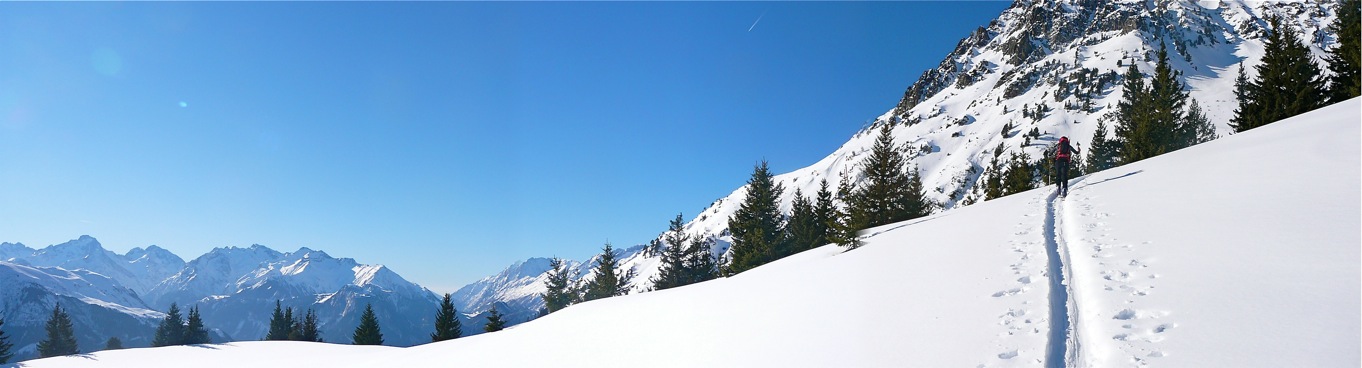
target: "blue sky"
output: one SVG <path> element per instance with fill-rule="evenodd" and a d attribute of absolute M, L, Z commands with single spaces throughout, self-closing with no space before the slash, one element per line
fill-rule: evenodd
<path fill-rule="evenodd" d="M 114 252 L 155 243 L 190 260 L 214 247 L 262 244 L 285 252 L 305 246 L 368 263 L 381 263 L 438 292 L 449 291 L 532 255 L 587 259 L 607 240 L 621 247 L 646 242 L 662 231 L 679 211 L 690 217 L 745 182 L 755 161 L 766 158 L 777 173 L 804 167 L 830 153 L 870 119 L 890 109 L 921 72 L 936 65 L 970 31 L 989 22 L 1009 4 L 1002 2 L 749 3 L 598 2 L 584 3 L 0 3 L 0 240 L 40 247 L 91 234 Z"/>

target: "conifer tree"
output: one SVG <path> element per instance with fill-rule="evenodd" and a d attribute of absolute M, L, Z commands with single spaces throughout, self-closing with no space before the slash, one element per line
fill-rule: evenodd
<path fill-rule="evenodd" d="M 852 216 L 849 202 L 853 188 L 850 180 L 844 171 L 841 176 L 837 191 L 837 198 L 841 202 L 841 206 L 834 207 L 833 215 L 829 223 L 828 237 L 830 241 L 847 248 L 855 249 L 862 245 L 858 232 L 864 225 L 857 222 L 858 218 Z"/>
<path fill-rule="evenodd" d="M 786 252 L 776 254 L 775 258 L 780 258 L 812 248 L 820 235 L 819 233 L 824 225 L 815 216 L 813 203 L 797 187 L 792 202 L 792 207 L 786 228 L 785 239 L 788 245 L 777 248 Z"/>
<path fill-rule="evenodd" d="M 1252 91 L 1255 87 L 1251 80 L 1247 78 L 1245 69 L 1241 61 L 1238 65 L 1238 72 L 1235 81 L 1234 88 L 1234 93 L 1236 101 L 1236 106 L 1234 110 L 1229 125 L 1237 131 L 1242 131 L 1240 127 L 1247 127 L 1251 124 L 1249 121 L 1249 117 L 1252 106 L 1249 99 L 1257 93 Z"/>
<path fill-rule="evenodd" d="M 1289 26 L 1281 23 L 1280 17 L 1273 16 L 1268 19 L 1272 29 L 1264 44 L 1264 55 L 1262 61 L 1256 68 L 1257 76 L 1248 91 L 1248 106 L 1240 111 L 1236 120 L 1240 123 L 1234 126 L 1237 131 L 1241 132 L 1297 115 L 1323 106 L 1326 98 L 1326 86 L 1321 70 L 1314 62 L 1308 47 L 1302 43 L 1295 31 Z"/>
<path fill-rule="evenodd" d="M 272 314 L 267 335 L 263 340 L 289 340 L 289 335 L 291 334 L 293 321 L 286 316 L 281 304 L 281 300 L 276 300 L 276 306 Z M 291 316 L 291 307 L 289 313 Z"/>
<path fill-rule="evenodd" d="M 184 344 L 185 338 L 185 322 L 176 303 L 172 303 L 169 310 L 157 329 L 152 342 L 152 347 L 158 347 L 180 345 Z"/>
<path fill-rule="evenodd" d="M 184 330 L 184 334 L 182 344 L 186 345 L 205 344 L 212 343 L 207 330 L 204 325 L 198 307 L 194 306 L 189 311 L 187 319 L 187 324 Z"/>
<path fill-rule="evenodd" d="M 440 304 L 440 308 L 437 312 L 435 319 L 435 330 L 431 335 L 431 341 L 436 342 L 454 339 L 461 337 L 461 323 L 458 318 L 457 311 L 452 303 L 451 294 L 445 293 Z"/>
<path fill-rule="evenodd" d="M 846 200 L 853 223 L 860 225 L 857 230 L 878 226 L 919 217 L 923 211 L 920 197 L 914 199 L 919 193 L 914 193 L 910 176 L 904 172 L 906 160 L 894 144 L 891 127 L 887 124 L 880 126 L 879 134 L 869 156 L 863 163 L 863 180 L 860 185 L 853 189 Z"/>
<path fill-rule="evenodd" d="M 14 356 L 10 351 L 13 345 L 8 341 L 8 337 L 5 335 L 3 327 L 4 325 L 4 321 L 3 316 L 0 316 L 0 364 L 4 364 Z"/>
<path fill-rule="evenodd" d="M 1191 103 L 1189 104 L 1182 125 L 1181 123 L 1179 138 L 1181 147 L 1189 147 L 1194 145 L 1208 142 L 1217 138 L 1215 126 L 1208 119 L 1196 99 L 1190 99 Z"/>
<path fill-rule="evenodd" d="M 587 301 L 628 294 L 634 272 L 630 270 L 622 274 L 617 270 L 619 266 L 611 244 L 607 241 L 598 260 L 594 274 L 594 278 L 585 286 L 584 299 Z"/>
<path fill-rule="evenodd" d="M 1194 128 L 1186 127 L 1185 111 L 1187 107 L 1188 93 L 1179 78 L 1181 73 L 1172 70 L 1165 45 L 1161 42 L 1156 61 L 1155 72 L 1150 83 L 1149 107 L 1151 114 L 1149 131 L 1150 139 L 1155 145 L 1149 152 L 1157 155 L 1190 146 L 1191 138 L 1184 138 L 1193 136 Z"/>
<path fill-rule="evenodd" d="M 685 267 L 686 251 L 690 236 L 684 232 L 684 224 L 682 214 L 678 214 L 669 224 L 669 228 L 663 237 L 667 248 L 661 249 L 661 263 L 657 274 L 650 280 L 653 284 L 652 290 L 661 290 L 686 285 L 688 280 Z"/>
<path fill-rule="evenodd" d="M 1338 46 L 1330 50 L 1327 59 L 1331 74 L 1328 92 L 1330 102 L 1338 102 L 1359 96 L 1362 91 L 1362 59 L 1362 49 L 1359 45 L 1359 38 L 1362 38 L 1362 17 L 1359 0 L 1343 0 L 1339 5 L 1335 20 L 1330 26 L 1330 31 L 1337 35 Z"/>
<path fill-rule="evenodd" d="M 1153 137 L 1149 132 L 1151 124 L 1149 123 L 1151 113 L 1148 107 L 1149 91 L 1145 84 L 1143 75 L 1136 66 L 1132 61 L 1123 75 L 1123 98 L 1117 103 L 1114 131 L 1115 135 L 1114 140 L 1119 165 L 1151 157 L 1157 153 L 1150 152 L 1156 144 L 1149 140 Z"/>
<path fill-rule="evenodd" d="M 71 319 L 64 309 L 56 305 L 51 316 L 46 323 L 46 338 L 38 343 L 37 347 L 41 358 L 59 356 L 79 354 L 79 349 L 75 336 Z"/>
<path fill-rule="evenodd" d="M 314 310 L 309 308 L 301 324 L 302 326 L 297 341 L 319 342 L 324 342 L 320 336 L 318 320 Z"/>
<path fill-rule="evenodd" d="M 1109 169 L 1116 166 L 1117 162 L 1115 142 L 1108 140 L 1106 127 L 1104 123 L 1099 121 L 1090 146 L 1087 153 L 1088 157 L 1085 161 L 1089 164 L 1093 172 Z"/>
<path fill-rule="evenodd" d="M 123 349 L 124 347 L 120 339 L 116 337 L 110 337 L 106 342 L 105 346 L 105 350 L 116 350 Z M 0 355 L 0 363 L 4 363 L 5 359 Z"/>
<path fill-rule="evenodd" d="M 505 322 L 502 316 L 494 305 L 491 309 L 487 318 L 487 322 L 484 326 L 484 332 L 496 332 L 505 328 Z"/>
<path fill-rule="evenodd" d="M 827 180 L 823 179 L 820 184 L 820 188 L 815 197 L 813 212 L 815 218 L 821 226 L 821 231 L 816 231 L 813 246 L 819 246 L 831 243 L 832 239 L 830 238 L 836 219 L 837 209 L 834 203 L 833 195 L 829 188 Z"/>
<path fill-rule="evenodd" d="M 692 237 L 689 247 L 687 247 L 684 262 L 684 274 L 686 280 L 686 284 L 690 284 L 707 281 L 716 278 L 719 272 L 717 263 L 714 258 L 711 250 L 715 242 L 713 237 Z"/>
<path fill-rule="evenodd" d="M 372 308 L 371 304 L 366 304 L 366 308 L 361 317 L 360 323 L 356 328 L 352 335 L 352 345 L 382 345 L 384 341 L 377 318 Z"/>
<path fill-rule="evenodd" d="M 777 247 L 782 241 L 784 217 L 779 208 L 779 199 L 784 190 L 783 186 L 775 183 L 766 161 L 763 160 L 755 166 L 751 177 L 745 186 L 746 195 L 738 210 L 729 218 L 728 223 L 732 239 L 731 251 L 732 257 L 724 272 L 728 275 L 733 275 L 764 264 L 772 260 Z"/>
<path fill-rule="evenodd" d="M 553 313 L 566 307 L 572 303 L 575 298 L 573 287 L 570 283 L 570 274 L 562 259 L 555 257 L 550 260 L 551 269 L 549 271 L 545 282 L 547 291 L 541 296 L 545 303 L 546 313 Z"/>
<path fill-rule="evenodd" d="M 1014 194 L 1030 190 L 1035 188 L 1033 169 L 1029 163 L 1029 158 L 1024 154 L 1019 154 L 1013 151 L 1010 155 L 1006 169 L 1003 173 L 1001 181 L 1002 191 L 1003 196 Z"/>
<path fill-rule="evenodd" d="M 293 315 L 293 308 L 290 307 L 285 308 L 284 319 L 287 323 L 287 335 L 286 340 L 295 341 L 301 340 L 301 335 L 302 325 L 298 318 Z"/>

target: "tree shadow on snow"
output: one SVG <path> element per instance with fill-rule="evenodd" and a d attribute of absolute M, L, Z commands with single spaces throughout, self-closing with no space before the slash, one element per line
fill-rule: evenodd
<path fill-rule="evenodd" d="M 1124 178 L 1138 174 L 1143 172 L 1143 170 L 1136 170 L 1138 171 L 1131 172 L 1121 175 L 1090 183 L 1086 183 L 1082 185 L 1071 188 L 1075 190 L 1081 189 L 1086 187 Z"/>

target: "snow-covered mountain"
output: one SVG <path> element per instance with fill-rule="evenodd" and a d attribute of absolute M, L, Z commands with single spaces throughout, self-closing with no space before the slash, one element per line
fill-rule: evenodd
<path fill-rule="evenodd" d="M 16 361 L 37 357 L 36 343 L 45 337 L 44 326 L 55 305 L 60 304 L 70 315 L 77 334 L 77 341 L 83 352 L 102 348 L 109 337 L 117 337 L 130 346 L 148 346 L 156 325 L 165 314 L 150 309 L 138 296 L 136 292 L 101 274 L 82 269 L 70 270 L 53 267 L 39 267 L 0 260 L 0 311 L 5 321 L 4 330 L 14 345 Z"/>
<path fill-rule="evenodd" d="M 42 327 L 56 302 L 71 311 L 83 351 L 100 350 L 108 337 L 118 337 L 129 347 L 149 346 L 151 333 L 172 302 L 184 308 L 198 305 L 215 341 L 250 340 L 263 338 L 276 300 L 301 312 L 309 308 L 316 310 L 324 340 L 346 342 L 366 304 L 372 304 L 383 325 L 386 344 L 411 345 L 427 342 L 438 300 L 433 292 L 405 279 L 384 265 L 366 265 L 349 258 L 333 258 L 325 252 L 304 248 L 285 254 L 263 246 L 217 248 L 187 263 L 174 254 L 160 247 L 135 248 L 122 255 L 106 250 L 94 237 L 82 236 L 78 239 L 36 250 L 18 243 L 0 243 L 0 314 L 5 318 L 7 333 L 14 333 L 20 359 L 30 358 L 42 332 Z M 476 310 L 464 317 L 469 334 L 481 331 Z"/>
<path fill-rule="evenodd" d="M 162 280 L 179 271 L 186 264 L 180 257 L 166 250 L 154 245 L 144 248 L 134 248 L 122 255 L 104 249 L 97 239 L 85 235 L 73 240 L 38 250 L 31 249 L 21 244 L 6 243 L 0 244 L 0 260 L 4 260 L 42 267 L 58 267 L 69 270 L 84 269 L 106 276 L 135 291 L 140 295 L 144 295 Z"/>
<path fill-rule="evenodd" d="M 903 98 L 831 154 L 810 166 L 774 177 L 785 189 L 781 208 L 788 213 L 796 189 L 815 194 L 822 179 L 835 188 L 842 179 L 859 180 L 859 167 L 875 141 L 875 129 L 881 124 L 892 124 L 896 143 L 907 149 L 911 165 L 919 170 L 929 197 L 948 209 L 965 206 L 966 198 L 978 199 L 981 175 L 995 154 L 1017 152 L 1036 158 L 1063 135 L 1082 146 L 1090 142 L 1098 121 L 1104 121 L 1112 131 L 1109 117 L 1122 97 L 1120 73 L 1133 61 L 1146 75 L 1152 74 L 1155 52 L 1165 43 L 1173 67 L 1223 137 L 1231 133 L 1228 123 L 1234 109 L 1233 82 L 1241 63 L 1251 78 L 1261 60 L 1268 15 L 1282 16 L 1284 24 L 1300 32 L 1322 66 L 1324 51 L 1336 46 L 1336 38 L 1326 27 L 1334 20 L 1337 0 L 1271 1 L 1017 0 L 996 19 L 965 36 L 937 67 L 926 71 L 905 91 Z M 684 226 L 691 235 L 717 237 L 714 253 L 723 257 L 728 249 L 727 220 L 745 198 L 746 190 L 740 187 L 699 213 Z M 638 272 L 635 290 L 646 290 L 660 260 L 637 252 L 623 256 L 621 264 Z M 478 289 L 492 290 L 521 289 L 525 278 L 505 280 L 494 277 L 479 281 Z M 495 300 L 508 301 L 522 299 L 528 288 Z M 1023 115 L 1042 106 L 1045 113 Z M 1033 128 L 1041 133 L 1039 137 L 1026 137 Z M 490 285 L 486 282 L 508 282 L 504 285 Z"/>
<path fill-rule="evenodd" d="M 504 331 L 406 348 L 279 342 L 254 342 L 98 352 L 88 357 L 59 357 L 25 362 L 27 368 L 108 367 L 178 367 L 188 360 L 203 368 L 257 366 L 381 367 L 470 366 L 553 367 L 1240 367 L 1353 367 L 1362 362 L 1362 263 L 1362 106 L 1362 99 L 1354 99 L 1202 145 L 1074 179 L 1068 197 L 1059 199 L 1051 186 L 868 230 L 864 246 L 851 252 L 831 244 L 793 255 L 734 276 L 683 287 L 582 303 Z"/>
<path fill-rule="evenodd" d="M 322 334 L 327 341 L 347 341 L 366 303 L 371 303 L 383 324 L 386 344 L 411 345 L 427 341 L 438 300 L 434 293 L 403 278 L 385 266 L 361 264 L 350 258 L 334 258 L 324 252 L 303 247 L 294 252 L 282 253 L 261 245 L 246 248 L 217 248 L 189 262 L 177 273 L 164 280 L 147 294 L 151 304 L 161 309 L 167 308 L 171 302 L 184 306 L 198 305 L 207 325 L 216 326 L 237 339 L 254 339 L 263 337 L 268 329 L 269 316 L 276 300 L 296 310 L 316 309 Z"/>

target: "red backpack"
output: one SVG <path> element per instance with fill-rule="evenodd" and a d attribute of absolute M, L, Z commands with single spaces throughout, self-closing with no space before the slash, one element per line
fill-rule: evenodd
<path fill-rule="evenodd" d="M 1056 159 L 1061 160 L 1068 160 L 1070 156 L 1070 149 L 1069 142 L 1067 138 L 1062 136 L 1056 149 Z"/>

